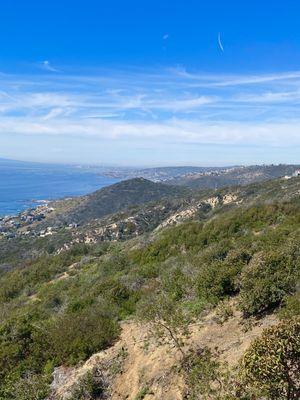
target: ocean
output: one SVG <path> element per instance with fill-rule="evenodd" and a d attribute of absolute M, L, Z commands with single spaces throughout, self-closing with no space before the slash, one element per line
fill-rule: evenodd
<path fill-rule="evenodd" d="M 0 216 L 10 215 L 14 215 L 24 210 L 38 205 L 44 200 L 49 200 L 60 199 L 66 197 L 77 196 L 87 194 L 99 189 L 117 182 L 117 180 L 106 177 L 96 172 L 90 172 L 86 169 L 82 170 L 78 168 L 66 166 L 58 166 L 26 163 L 0 160 Z"/>

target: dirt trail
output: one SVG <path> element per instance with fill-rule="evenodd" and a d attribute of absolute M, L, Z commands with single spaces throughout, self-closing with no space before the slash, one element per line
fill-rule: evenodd
<path fill-rule="evenodd" d="M 147 327 L 138 325 L 134 322 L 124 322 L 120 338 L 116 344 L 110 348 L 94 355 L 82 366 L 76 369 L 68 369 L 61 367 L 56 370 L 53 388 L 55 388 L 55 396 L 50 398 L 58 399 L 60 395 L 62 399 L 67 399 L 72 388 L 84 374 L 96 366 L 107 364 L 125 349 L 126 354 L 122 366 L 111 382 L 110 391 L 110 400 L 135 400 L 143 392 L 143 400 L 183 400 L 184 383 L 174 367 L 180 360 L 180 355 L 176 349 L 166 345 L 158 345 L 152 342 L 145 346 L 147 339 Z M 220 357 L 231 365 L 236 364 L 253 339 L 261 334 L 263 329 L 277 322 L 275 316 L 267 316 L 256 323 L 252 328 L 245 332 L 240 313 L 235 311 L 233 316 L 222 325 L 218 324 L 214 313 L 209 314 L 201 323 L 192 325 L 190 342 L 188 347 L 207 346 L 213 349 L 217 347 L 220 353 Z"/>

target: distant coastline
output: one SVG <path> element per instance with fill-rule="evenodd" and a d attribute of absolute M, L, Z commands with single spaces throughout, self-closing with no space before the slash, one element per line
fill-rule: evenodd
<path fill-rule="evenodd" d="M 0 217 L 17 214 L 28 208 L 34 208 L 49 201 L 67 197 L 77 196 L 87 194 L 99 189 L 117 182 L 121 179 L 103 176 L 95 172 L 84 171 L 74 167 L 53 166 L 29 163 L 11 162 L 5 162 L 1 159 L 0 166 Z"/>

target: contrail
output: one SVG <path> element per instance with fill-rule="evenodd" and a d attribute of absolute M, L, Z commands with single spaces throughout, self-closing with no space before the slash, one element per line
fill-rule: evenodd
<path fill-rule="evenodd" d="M 221 36 L 219 32 L 218 35 L 218 43 L 220 48 L 223 53 L 224 51 L 224 50 L 221 40 Z"/>

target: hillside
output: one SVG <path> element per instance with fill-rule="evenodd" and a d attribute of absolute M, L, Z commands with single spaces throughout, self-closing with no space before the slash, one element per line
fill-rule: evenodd
<path fill-rule="evenodd" d="M 71 209 L 66 214 L 66 220 L 81 223 L 96 218 L 100 218 L 109 214 L 112 214 L 130 207 L 158 200 L 164 198 L 172 198 L 188 192 L 183 189 L 166 185 L 159 183 L 156 184 L 143 178 L 136 178 L 129 180 L 123 181 L 114 185 L 106 187 L 89 195 L 82 198 L 79 204 L 74 204 Z"/>
<path fill-rule="evenodd" d="M 24 212 L 18 216 L 3 219 L 0 223 L 0 239 L 1 269 L 6 269 L 22 260 L 30 259 L 46 253 L 56 253 L 70 248 L 75 244 L 89 244 L 107 241 L 122 241 L 189 220 L 194 219 L 207 219 L 212 217 L 214 213 L 221 212 L 223 208 L 245 206 L 258 202 L 290 200 L 299 194 L 300 182 L 299 178 L 272 180 L 262 183 L 256 183 L 246 186 L 238 186 L 216 190 L 191 190 L 148 181 L 142 178 L 137 178 L 121 182 L 86 196 L 53 202 Z"/>
<path fill-rule="evenodd" d="M 157 167 L 137 169 L 135 168 L 125 169 L 127 168 L 113 169 L 109 170 L 105 172 L 106 176 L 122 179 L 130 179 L 138 177 L 142 177 L 156 182 L 162 182 L 182 177 L 193 174 L 199 174 L 215 172 L 224 170 L 224 167 L 208 167 L 186 166 L 171 166 L 167 167 Z"/>
<path fill-rule="evenodd" d="M 148 181 L 142 178 L 136 178 L 131 180 L 124 181 L 99 190 L 89 195 L 52 202 L 24 212 L 17 216 L 0 218 L 0 247 L 1 263 L 16 260 L 23 254 L 22 259 L 33 256 L 44 249 L 53 251 L 62 248 L 65 243 L 74 242 L 93 241 L 95 236 L 99 237 L 99 241 L 109 238 L 116 239 L 127 238 L 137 230 L 139 234 L 154 228 L 167 216 L 178 208 L 181 203 L 180 199 L 184 199 L 189 196 L 190 190 Z M 123 227 L 119 234 L 119 226 Z M 153 204 L 158 201 L 157 207 Z M 112 229 L 115 233 L 109 233 Z"/>
<path fill-rule="evenodd" d="M 300 330 L 299 314 L 300 240 L 300 178 L 293 178 L 209 191 L 185 191 L 139 179 L 118 184 L 83 198 L 54 203 L 53 210 L 41 221 L 34 221 L 35 230 L 51 221 L 74 218 L 77 210 L 81 224 L 75 227 L 61 226 L 56 233 L 42 237 L 23 235 L 1 239 L 1 259 L 9 259 L 14 252 L 13 269 L 4 268 L 0 277 L 0 399 L 36 400 L 87 399 L 230 399 L 297 399 L 299 394 Z M 265 370 L 274 359 L 265 360 L 259 346 L 272 346 L 264 353 L 281 354 L 276 369 Z M 289 363 L 290 375 L 280 374 L 285 362 Z M 127 208 L 132 201 L 138 205 Z"/>
<path fill-rule="evenodd" d="M 87 374 L 94 374 L 101 367 L 102 373 L 106 374 L 109 385 L 107 389 L 109 398 L 113 400 L 120 400 L 126 398 L 130 400 L 140 399 L 143 394 L 145 399 L 160 400 L 182 400 L 187 394 L 187 389 L 182 378 L 176 371 L 176 367 L 180 362 L 180 357 L 176 348 L 162 344 L 158 344 L 156 340 L 149 338 L 148 327 L 131 321 L 127 321 L 121 324 L 121 333 L 118 341 L 107 350 L 95 354 L 82 365 L 77 368 L 60 367 L 55 370 L 52 386 L 53 390 L 52 398 L 62 397 L 66 398 L 76 390 L 78 383 L 82 381 Z M 223 360 L 234 367 L 254 338 L 259 337 L 265 328 L 275 325 L 279 321 L 273 316 L 268 316 L 258 321 L 252 329 L 246 330 L 239 312 L 235 311 L 233 317 L 221 324 L 213 311 L 202 319 L 202 325 L 191 325 L 191 336 L 185 347 L 191 351 L 194 347 L 206 345 L 213 350 L 217 345 Z M 117 372 L 113 374 L 110 370 L 113 365 L 117 365 Z M 147 348 L 143 347 L 143 343 L 147 343 Z"/>
<path fill-rule="evenodd" d="M 181 185 L 196 189 L 211 188 L 215 189 L 228 186 L 241 185 L 247 185 L 256 182 L 261 182 L 285 176 L 291 176 L 295 171 L 299 169 L 299 165 L 282 165 L 272 165 L 237 167 L 226 168 L 213 171 L 207 171 L 200 173 L 187 174 L 169 181 L 172 184 Z"/>

